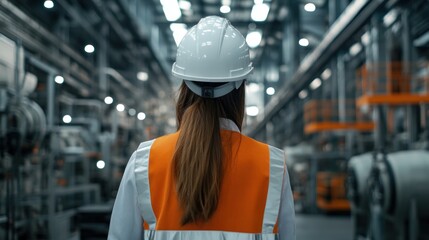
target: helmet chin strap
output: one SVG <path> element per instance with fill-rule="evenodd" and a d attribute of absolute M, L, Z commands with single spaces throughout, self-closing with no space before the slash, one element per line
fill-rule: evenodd
<path fill-rule="evenodd" d="M 227 94 L 235 89 L 238 89 L 244 81 L 245 80 L 242 80 L 231 82 L 226 83 L 216 87 L 202 87 L 196 84 L 192 81 L 184 80 L 185 83 L 190 90 L 199 96 L 206 98 L 216 98 L 221 97 Z"/>

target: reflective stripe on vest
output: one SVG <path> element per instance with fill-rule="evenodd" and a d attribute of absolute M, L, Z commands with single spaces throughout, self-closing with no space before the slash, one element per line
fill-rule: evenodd
<path fill-rule="evenodd" d="M 154 141 L 154 140 L 141 143 L 136 152 L 136 159 L 139 159 L 135 163 L 135 176 L 137 188 L 138 198 L 138 203 L 141 214 L 144 218 L 144 221 L 149 225 L 149 229 L 155 229 L 156 223 L 156 219 L 152 209 L 149 182 L 149 157 L 150 149 Z"/>
<path fill-rule="evenodd" d="M 145 239 L 154 240 L 174 240 L 178 239 L 183 240 L 221 240 L 219 239 L 226 240 L 278 240 L 277 234 L 270 233 L 266 234 L 241 233 L 234 232 L 214 231 L 173 231 L 147 230 L 144 235 Z"/>
<path fill-rule="evenodd" d="M 226 144 L 224 148 L 230 148 L 234 156 L 226 161 L 228 165 L 224 174 L 218 207 L 212 217 L 206 223 L 193 223 L 182 226 L 179 221 L 182 214 L 178 201 L 171 171 L 171 162 L 178 136 L 178 133 L 162 137 L 152 141 L 141 143 L 136 153 L 135 175 L 138 197 L 139 208 L 146 227 L 145 233 L 146 239 L 232 239 L 254 240 L 263 239 L 272 240 L 277 239 L 277 229 L 275 228 L 278 218 L 283 179 L 285 167 L 283 151 L 265 144 L 260 143 L 236 132 L 221 130 L 222 139 L 231 139 L 232 146 Z"/>

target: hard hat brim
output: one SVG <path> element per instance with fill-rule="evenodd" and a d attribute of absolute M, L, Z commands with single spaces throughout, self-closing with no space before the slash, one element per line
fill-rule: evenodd
<path fill-rule="evenodd" d="M 215 77 L 199 76 L 195 76 L 179 73 L 176 69 L 176 63 L 174 63 L 172 69 L 172 75 L 180 79 L 192 81 L 205 82 L 230 82 L 242 80 L 244 79 L 251 74 L 253 70 L 253 66 L 248 66 L 250 67 L 246 71 L 239 75 L 228 76 L 220 77 Z"/>

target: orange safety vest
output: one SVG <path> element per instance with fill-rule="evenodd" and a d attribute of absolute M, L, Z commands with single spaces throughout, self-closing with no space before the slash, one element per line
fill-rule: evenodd
<path fill-rule="evenodd" d="M 211 218 L 206 222 L 191 223 L 182 226 L 180 222 L 182 211 L 179 204 L 176 191 L 174 177 L 171 170 L 174 152 L 179 133 L 164 136 L 154 140 L 141 143 L 136 152 L 135 173 L 139 209 L 144 220 L 144 230 L 145 239 L 202 239 L 206 240 L 217 239 L 251 240 L 258 239 L 271 240 L 278 239 L 277 223 L 279 212 L 283 179 L 285 171 L 284 155 L 282 150 L 256 141 L 237 132 L 226 130 L 221 130 L 223 147 L 231 150 L 232 155 L 231 159 L 225 158 L 225 167 L 218 206 Z"/>

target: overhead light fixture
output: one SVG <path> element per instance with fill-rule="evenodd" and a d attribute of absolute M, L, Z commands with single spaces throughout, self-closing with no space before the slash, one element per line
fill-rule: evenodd
<path fill-rule="evenodd" d="M 72 121 L 72 117 L 69 115 L 64 115 L 62 121 L 63 119 L 63 122 L 68 124 L 69 123 Z"/>
<path fill-rule="evenodd" d="M 362 45 L 360 43 L 356 43 L 352 45 L 349 50 L 350 55 L 353 56 L 357 55 L 362 49 Z"/>
<path fill-rule="evenodd" d="M 369 44 L 370 40 L 370 35 L 368 31 L 366 32 L 361 36 L 361 40 L 363 45 L 366 46 Z"/>
<path fill-rule="evenodd" d="M 137 75 L 137 79 L 141 81 L 147 81 L 149 76 L 148 77 L 148 73 L 146 72 L 140 71 L 142 72 L 138 72 Z"/>
<path fill-rule="evenodd" d="M 328 68 L 327 68 L 322 72 L 321 77 L 323 80 L 326 80 L 330 78 L 332 73 L 330 69 Z"/>
<path fill-rule="evenodd" d="M 190 10 L 191 8 L 191 4 L 190 2 L 185 0 L 181 0 L 180 2 L 179 0 L 179 7 L 184 10 Z"/>
<path fill-rule="evenodd" d="M 246 114 L 249 116 L 257 116 L 259 113 L 259 108 L 256 106 L 250 106 L 246 107 Z"/>
<path fill-rule="evenodd" d="M 187 29 L 187 25 L 183 23 L 171 23 L 170 26 L 170 30 L 173 32 L 178 31 L 183 29 Z"/>
<path fill-rule="evenodd" d="M 220 8 L 220 12 L 224 14 L 229 13 L 231 10 L 230 6 L 226 5 L 222 5 Z"/>
<path fill-rule="evenodd" d="M 275 89 L 272 87 L 268 87 L 266 90 L 266 94 L 269 95 L 274 95 L 275 93 Z"/>
<path fill-rule="evenodd" d="M 173 33 L 173 37 L 177 46 L 178 46 L 185 35 L 186 35 L 187 31 L 187 25 L 182 23 L 174 23 L 170 24 L 170 29 Z"/>
<path fill-rule="evenodd" d="M 122 104 L 118 104 L 116 107 L 117 111 L 122 112 L 125 110 L 125 106 Z"/>
<path fill-rule="evenodd" d="M 102 160 L 98 160 L 100 161 L 97 161 L 96 165 L 98 169 L 103 169 L 105 166 L 105 162 Z"/>
<path fill-rule="evenodd" d="M 246 37 L 246 41 L 249 47 L 252 48 L 256 48 L 260 44 L 262 39 L 262 35 L 260 31 L 251 31 L 253 32 L 249 32 Z"/>
<path fill-rule="evenodd" d="M 64 83 L 64 78 L 62 76 L 58 75 L 59 76 L 56 76 L 54 80 L 57 84 L 60 84 Z"/>
<path fill-rule="evenodd" d="M 301 38 L 299 41 L 299 45 L 305 47 L 309 45 L 309 40 L 305 38 Z"/>
<path fill-rule="evenodd" d="M 299 97 L 301 99 L 305 99 L 308 95 L 308 91 L 306 90 L 302 90 L 301 92 L 300 90 Z"/>
<path fill-rule="evenodd" d="M 221 1 L 222 5 L 226 5 L 230 6 L 231 4 L 231 0 L 223 0 Z"/>
<path fill-rule="evenodd" d="M 251 19 L 254 21 L 259 22 L 264 21 L 267 19 L 270 8 L 268 4 L 262 3 L 260 4 L 255 4 L 252 9 L 251 14 Z"/>
<path fill-rule="evenodd" d="M 269 82 L 278 82 L 279 78 L 279 73 L 277 68 L 269 68 L 266 73 L 266 80 Z"/>
<path fill-rule="evenodd" d="M 146 114 L 142 112 L 139 112 L 137 116 L 138 119 L 140 120 L 144 120 L 146 118 Z"/>
<path fill-rule="evenodd" d="M 184 37 L 187 33 L 187 30 L 185 29 L 181 29 L 183 30 L 178 30 L 173 32 L 173 37 L 175 41 L 176 45 L 177 46 L 178 46 Z"/>
<path fill-rule="evenodd" d="M 113 98 L 109 96 L 107 96 L 106 98 L 105 96 L 104 102 L 109 105 L 113 103 Z"/>
<path fill-rule="evenodd" d="M 128 114 L 131 116 L 135 116 L 136 114 L 136 110 L 132 108 L 131 107 L 128 111 Z"/>
<path fill-rule="evenodd" d="M 322 83 L 321 79 L 320 78 L 316 78 L 310 83 L 310 87 L 313 91 L 314 90 L 320 87 Z"/>
<path fill-rule="evenodd" d="M 314 12 L 316 9 L 316 7 L 314 3 L 308 3 L 304 5 L 304 10 L 308 12 Z"/>
<path fill-rule="evenodd" d="M 161 6 L 162 4 L 164 14 L 168 22 L 169 21 L 174 21 L 178 20 L 181 16 L 181 12 L 179 4 L 177 0 L 161 0 Z"/>
<path fill-rule="evenodd" d="M 262 4 L 264 0 L 254 0 L 254 4 Z"/>
<path fill-rule="evenodd" d="M 84 48 L 85 52 L 89 53 L 93 53 L 95 50 L 94 46 L 90 44 L 86 45 Z"/>
<path fill-rule="evenodd" d="M 251 83 L 247 85 L 249 91 L 252 92 L 258 92 L 260 88 L 259 85 L 260 84 L 255 83 Z"/>
<path fill-rule="evenodd" d="M 54 2 L 50 0 L 46 0 L 44 3 L 44 7 L 50 9 L 54 7 Z"/>
<path fill-rule="evenodd" d="M 389 27 L 395 22 L 398 17 L 398 11 L 395 9 L 393 9 L 389 11 L 383 18 L 383 22 L 385 26 L 385 27 Z"/>

